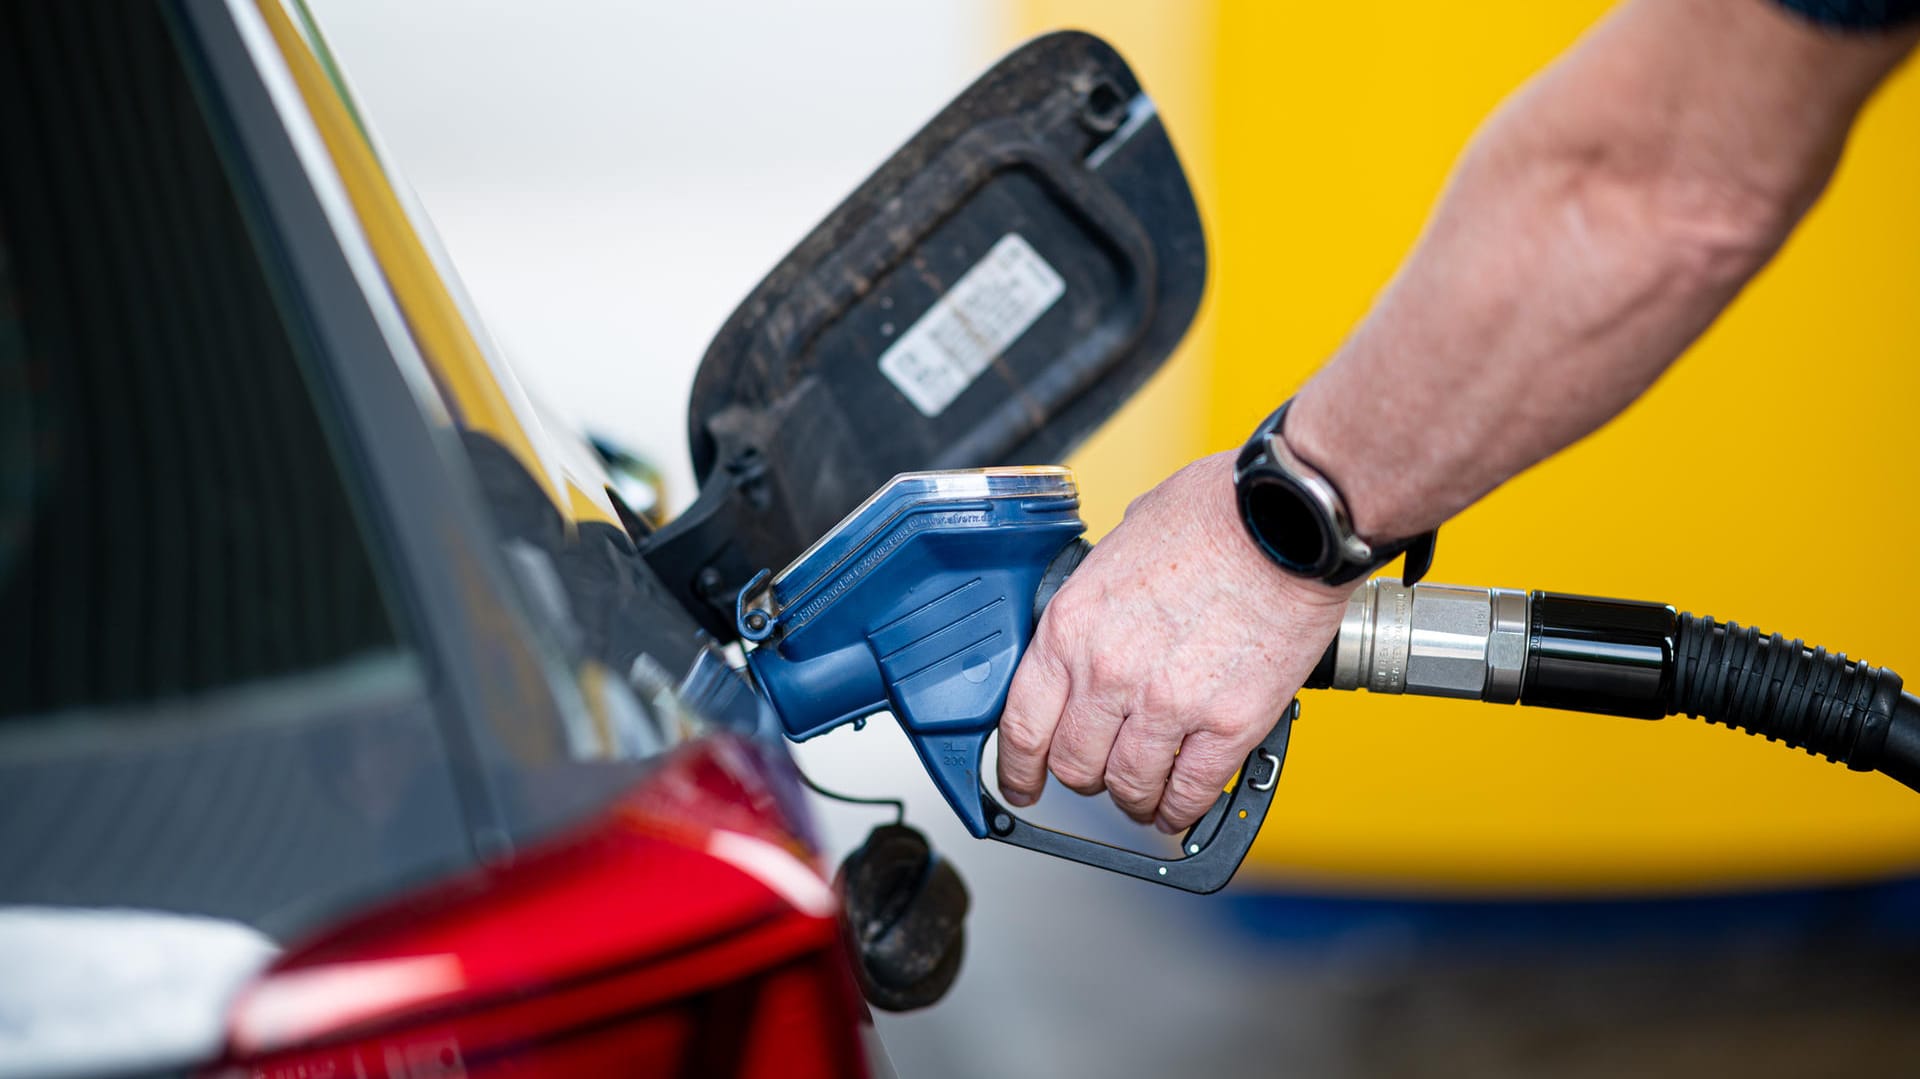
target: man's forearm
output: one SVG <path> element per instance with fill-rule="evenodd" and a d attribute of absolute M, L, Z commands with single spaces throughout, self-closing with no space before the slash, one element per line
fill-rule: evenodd
<path fill-rule="evenodd" d="M 1352 337 L 1301 392 L 1288 420 L 1287 441 L 1341 486 L 1363 536 L 1403 536 L 1434 526 L 1518 472 L 1592 431 L 1631 402 L 1701 333 L 1768 258 L 1822 189 L 1860 104 L 1911 45 L 1913 37 L 1840 37 L 1812 29 L 1762 0 L 1636 0 L 1516 97 L 1475 137 L 1421 242 Z"/>

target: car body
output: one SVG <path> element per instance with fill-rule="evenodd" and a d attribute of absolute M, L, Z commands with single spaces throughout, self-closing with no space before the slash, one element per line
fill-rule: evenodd
<path fill-rule="evenodd" d="M 0 504 L 0 595 L 10 612 L 0 695 L 0 1075 L 856 1075 L 888 1072 L 847 958 L 840 914 L 791 758 L 750 689 L 723 661 L 727 600 L 754 568 L 790 557 L 894 470 L 1054 458 L 1108 415 L 1167 355 L 1197 304 L 1205 254 L 1182 176 L 1147 101 L 1111 52 L 1083 35 L 1062 35 L 988 75 L 857 192 L 749 298 L 708 355 L 689 415 L 702 498 L 661 530 L 621 498 L 588 441 L 547 421 L 489 342 L 420 211 L 390 172 L 303 5 L 273 0 L 181 0 L 124 6 L 48 3 L 11 6 L 0 23 L 0 104 L 9 147 L 0 179 L 0 377 L 6 381 L 6 501 Z M 882 346 L 862 303 L 928 307 L 985 246 L 1012 221 L 1061 266 L 1068 294 L 949 411 L 914 403 L 872 370 Z M 849 333 L 857 374 L 783 384 L 767 328 L 800 301 L 822 334 Z M 808 412 L 823 398 L 897 436 L 889 443 L 826 437 Z"/>
<path fill-rule="evenodd" d="M 17 480 L 8 579 L 12 655 L 0 763 L 1 1074 L 117 1074 L 197 1068 L 248 1075 L 591 1073 L 597 1060 L 643 1061 L 638 1073 L 843 1074 L 869 1068 L 865 1012 L 839 946 L 837 912 L 785 752 L 679 705 L 674 677 L 698 650 L 693 622 L 649 587 L 590 450 L 561 450 L 487 346 L 419 217 L 409 212 L 295 19 L 278 5 L 181 4 L 11 10 L 7 248 Z"/>

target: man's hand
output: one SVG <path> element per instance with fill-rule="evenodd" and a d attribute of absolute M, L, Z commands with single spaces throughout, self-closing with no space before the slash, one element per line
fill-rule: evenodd
<path fill-rule="evenodd" d="M 1197 460 L 1131 504 L 1121 525 L 1101 541 L 1049 604 L 1013 681 L 999 730 L 999 782 L 1007 802 L 1024 807 L 1038 798 L 1049 770 L 1067 787 L 1087 795 L 1106 789 L 1127 815 L 1173 833 L 1188 827 L 1209 809 L 1244 758 L 1275 723 L 1336 632 L 1351 587 L 1334 588 L 1290 578 L 1256 548 L 1240 521 L 1232 480 L 1232 452 Z"/>

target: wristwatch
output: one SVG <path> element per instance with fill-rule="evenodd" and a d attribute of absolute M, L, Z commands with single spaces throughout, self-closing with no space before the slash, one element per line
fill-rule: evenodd
<path fill-rule="evenodd" d="M 1403 539 L 1372 543 L 1356 534 L 1344 498 L 1331 480 L 1296 455 L 1288 446 L 1282 434 L 1290 399 L 1258 427 L 1236 459 L 1234 479 L 1242 520 L 1255 543 L 1286 572 L 1334 585 L 1345 584 L 1368 575 L 1405 553 L 1402 581 L 1409 586 L 1422 578 L 1432 564 L 1438 529 Z"/>

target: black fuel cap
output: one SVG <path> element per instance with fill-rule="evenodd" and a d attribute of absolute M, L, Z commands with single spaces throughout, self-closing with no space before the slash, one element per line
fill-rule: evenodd
<path fill-rule="evenodd" d="M 842 864 L 835 880 L 843 901 L 843 921 L 859 981 L 869 1003 L 888 1011 L 908 1011 L 930 1006 L 943 998 L 957 978 L 964 951 L 964 921 L 970 905 L 969 893 L 953 865 L 934 852 L 922 832 L 900 823 L 878 827 Z"/>

